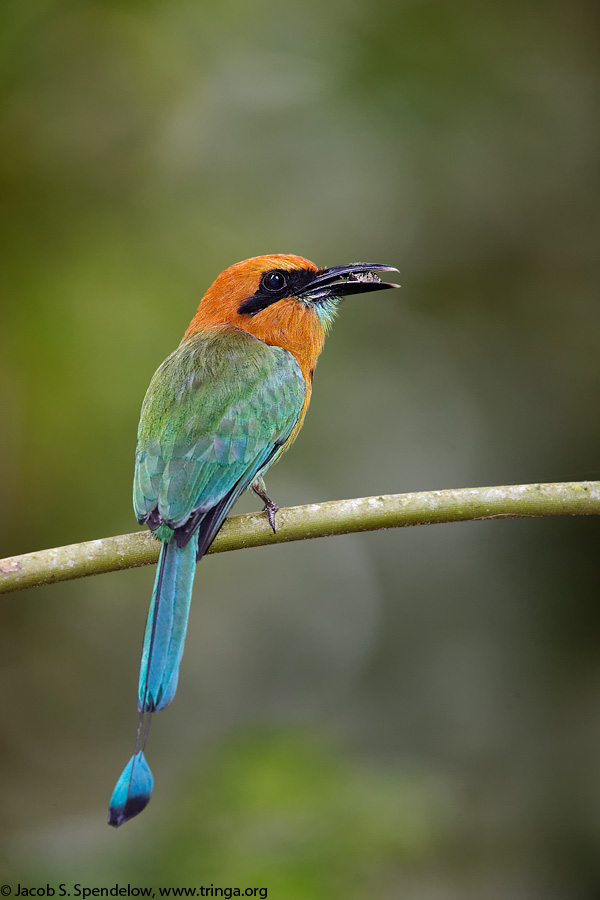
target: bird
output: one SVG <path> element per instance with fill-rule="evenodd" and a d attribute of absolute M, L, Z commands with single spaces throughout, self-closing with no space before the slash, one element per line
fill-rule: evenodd
<path fill-rule="evenodd" d="M 399 272 L 393 265 L 354 263 L 322 269 L 306 258 L 290 254 L 273 254 L 250 258 L 227 267 L 207 290 L 178 348 L 165 359 L 153 376 L 143 401 L 137 437 L 132 504 L 139 524 L 145 524 L 162 543 L 144 635 L 138 687 L 138 727 L 134 752 L 118 780 L 110 800 L 108 823 L 116 828 L 142 812 L 153 793 L 153 777 L 144 754 L 151 716 L 167 707 L 174 698 L 185 639 L 196 564 L 204 556 L 237 498 L 248 488 L 261 498 L 270 527 L 275 531 L 277 506 L 268 496 L 263 475 L 293 442 L 302 427 L 311 397 L 314 372 L 327 333 L 345 296 L 400 287 L 381 279 L 378 273 Z"/>

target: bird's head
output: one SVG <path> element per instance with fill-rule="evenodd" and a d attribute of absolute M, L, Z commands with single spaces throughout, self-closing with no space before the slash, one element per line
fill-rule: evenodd
<path fill-rule="evenodd" d="M 186 337 L 206 328 L 230 325 L 250 333 L 266 343 L 283 347 L 293 353 L 301 363 L 307 354 L 316 361 L 322 347 L 325 334 L 333 320 L 341 300 L 349 295 L 399 287 L 380 279 L 378 272 L 397 272 L 394 267 L 379 264 L 355 263 L 322 269 L 307 259 L 295 255 L 276 254 L 251 258 L 230 266 L 220 274 L 205 294 L 186 333 Z"/>

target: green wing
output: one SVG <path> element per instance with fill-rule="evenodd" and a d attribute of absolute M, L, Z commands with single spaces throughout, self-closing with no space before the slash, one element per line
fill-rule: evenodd
<path fill-rule="evenodd" d="M 162 364 L 153 377 L 143 403 L 139 427 L 134 480 L 134 509 L 139 522 L 144 522 L 152 513 L 156 524 L 163 522 L 174 530 L 182 527 L 193 514 L 208 512 L 229 497 L 223 516 L 240 493 L 271 463 L 295 426 L 304 403 L 305 383 L 299 366 L 292 354 L 281 348 L 269 346 L 243 331 L 220 326 L 186 339 Z"/>

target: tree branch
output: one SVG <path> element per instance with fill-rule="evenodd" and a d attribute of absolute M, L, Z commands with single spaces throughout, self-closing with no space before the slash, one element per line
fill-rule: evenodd
<path fill-rule="evenodd" d="M 273 534 L 265 514 L 259 513 L 236 516 L 225 521 L 209 552 L 218 552 L 305 539 L 387 528 L 493 518 L 580 515 L 600 515 L 600 482 L 582 482 L 534 484 L 434 491 L 369 497 L 280 509 L 277 515 L 277 533 Z M 158 557 L 159 545 L 149 530 L 46 550 L 0 560 L 0 593 L 155 563 Z"/>

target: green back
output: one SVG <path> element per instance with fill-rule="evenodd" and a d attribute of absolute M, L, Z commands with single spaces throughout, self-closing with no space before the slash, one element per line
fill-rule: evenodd
<path fill-rule="evenodd" d="M 287 440 L 298 418 L 304 402 L 305 384 L 300 368 L 292 354 L 282 348 L 270 346 L 234 327 L 220 327 L 206 330 L 185 340 L 161 365 L 151 380 L 142 408 L 138 432 L 133 496 L 135 513 L 140 523 L 158 505 L 162 519 L 172 528 L 180 527 L 195 510 L 210 510 L 239 483 L 241 490 L 260 474 L 276 448 Z"/>

